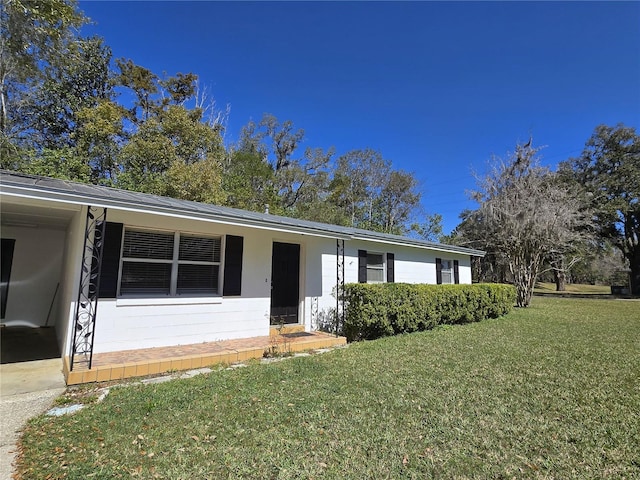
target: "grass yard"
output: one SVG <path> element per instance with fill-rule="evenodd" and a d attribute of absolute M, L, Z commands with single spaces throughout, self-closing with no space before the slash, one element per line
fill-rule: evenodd
<path fill-rule="evenodd" d="M 299 358 L 154 385 L 113 389 L 105 401 L 63 418 L 39 417 L 31 422 L 24 435 L 20 470 L 24 479 L 66 478 L 77 479 L 143 478 L 184 479 L 253 478 L 265 479 L 322 478 L 446 478 L 550 478 L 567 479 L 640 478 L 640 301 L 536 298 L 532 306 L 499 319 L 362 343 L 323 355 Z"/>
<path fill-rule="evenodd" d="M 611 287 L 608 285 L 599 285 L 577 284 L 566 284 L 564 292 L 557 292 L 555 283 L 537 282 L 534 290 L 535 292 L 544 293 L 571 294 L 580 294 L 585 295 L 590 294 L 607 295 L 611 294 Z"/>

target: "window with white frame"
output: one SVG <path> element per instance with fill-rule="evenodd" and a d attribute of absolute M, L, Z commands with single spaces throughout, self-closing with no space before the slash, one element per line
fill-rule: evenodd
<path fill-rule="evenodd" d="M 367 283 L 380 283 L 384 282 L 384 254 L 380 253 L 367 252 Z"/>
<path fill-rule="evenodd" d="M 446 259 L 436 258 L 436 278 L 437 284 L 459 284 L 459 260 L 450 260 Z"/>
<path fill-rule="evenodd" d="M 453 260 L 448 260 L 442 259 L 442 268 L 441 272 L 442 276 L 442 284 L 449 284 L 453 283 Z"/>
<path fill-rule="evenodd" d="M 130 296 L 165 295 L 170 296 L 189 295 L 219 295 L 221 246 L 221 238 L 199 236 L 175 232 L 159 232 L 130 229 L 125 229 L 122 251 L 122 264 L 120 284 L 120 296 Z"/>
<path fill-rule="evenodd" d="M 358 250 L 358 283 L 381 283 L 385 282 L 393 283 L 395 280 L 395 257 L 394 253 L 386 253 L 369 252 L 365 250 Z"/>

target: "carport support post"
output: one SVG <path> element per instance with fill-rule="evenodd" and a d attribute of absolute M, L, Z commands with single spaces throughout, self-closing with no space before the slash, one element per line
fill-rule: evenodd
<path fill-rule="evenodd" d="M 344 324 L 344 316 L 345 312 L 344 305 L 344 287 L 345 283 L 344 278 L 345 267 L 344 262 L 344 239 L 336 239 L 336 271 L 337 275 L 336 290 L 336 310 L 335 333 L 336 337 L 339 336 L 340 323 Z"/>
<path fill-rule="evenodd" d="M 92 365 L 92 360 L 95 329 L 95 323 L 99 292 L 100 275 L 106 226 L 107 208 L 87 206 L 87 213 L 83 251 L 77 301 L 75 307 L 72 351 L 71 355 L 70 368 L 72 372 L 76 361 L 87 363 L 89 370 Z M 76 360 L 76 354 L 84 356 L 82 360 Z"/>

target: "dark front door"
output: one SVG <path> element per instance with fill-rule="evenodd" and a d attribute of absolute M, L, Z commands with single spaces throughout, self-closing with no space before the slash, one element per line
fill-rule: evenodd
<path fill-rule="evenodd" d="M 273 242 L 271 286 L 271 324 L 276 325 L 284 323 L 298 323 L 299 291 L 300 245 L 294 244 Z"/>

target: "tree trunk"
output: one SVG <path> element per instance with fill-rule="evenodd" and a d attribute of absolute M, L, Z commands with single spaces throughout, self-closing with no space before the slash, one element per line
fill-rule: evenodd
<path fill-rule="evenodd" d="M 509 263 L 509 268 L 513 276 L 513 280 L 516 288 L 516 306 L 521 307 L 528 307 L 530 304 L 541 261 L 541 254 L 525 255 L 513 258 Z"/>
<path fill-rule="evenodd" d="M 516 289 L 516 303 L 517 307 L 526 307 L 530 304 L 533 291 L 533 281 L 531 277 L 531 272 L 526 268 L 522 267 L 514 270 L 514 281 Z"/>
<path fill-rule="evenodd" d="M 630 242 L 628 244 L 622 243 L 618 243 L 617 246 L 622 249 L 624 257 L 629 263 L 630 271 L 628 280 L 629 280 L 630 293 L 634 295 L 640 295 L 640 244 L 634 244 Z"/>
<path fill-rule="evenodd" d="M 634 295 L 640 295 L 640 262 L 635 262 L 631 264 L 630 281 L 631 293 Z"/>
<path fill-rule="evenodd" d="M 560 292 L 564 292 L 566 289 L 566 272 L 563 270 L 559 269 L 555 269 L 553 270 L 555 285 L 556 283 L 556 291 Z"/>
<path fill-rule="evenodd" d="M 517 282 L 516 287 L 517 294 L 516 299 L 516 307 L 526 307 L 530 304 L 530 300 L 531 296 L 527 289 L 526 285 Z"/>

